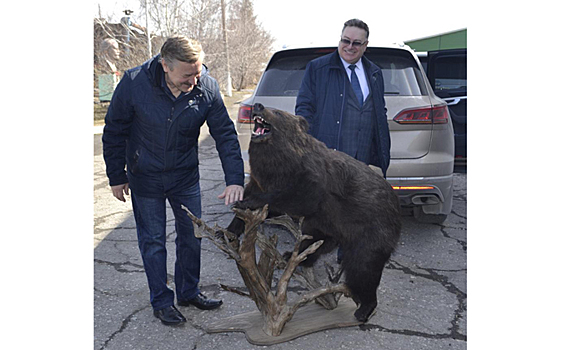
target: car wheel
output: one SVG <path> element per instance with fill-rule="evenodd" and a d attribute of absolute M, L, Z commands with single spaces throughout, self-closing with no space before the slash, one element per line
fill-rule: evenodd
<path fill-rule="evenodd" d="M 418 206 L 413 208 L 413 215 L 415 219 L 419 222 L 423 223 L 436 224 L 440 224 L 444 222 L 447 218 L 447 214 L 425 214 L 422 207 Z"/>

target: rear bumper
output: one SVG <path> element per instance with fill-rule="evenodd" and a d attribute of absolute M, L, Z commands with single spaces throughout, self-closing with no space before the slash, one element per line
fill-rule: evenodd
<path fill-rule="evenodd" d="M 432 187 L 428 189 L 400 189 L 396 191 L 403 207 L 421 207 L 424 214 L 440 214 L 449 215 L 452 209 L 453 199 L 454 146 L 454 136 L 451 124 L 434 125 L 434 130 L 429 151 L 424 157 L 410 159 L 391 159 L 390 165 L 387 172 L 387 179 L 392 186 L 405 187 Z"/>
<path fill-rule="evenodd" d="M 448 214 L 451 212 L 453 199 L 453 173 L 444 176 L 426 177 L 387 177 L 387 181 L 394 187 L 400 201 L 401 207 L 408 207 L 423 206 L 424 213 L 429 214 Z"/>

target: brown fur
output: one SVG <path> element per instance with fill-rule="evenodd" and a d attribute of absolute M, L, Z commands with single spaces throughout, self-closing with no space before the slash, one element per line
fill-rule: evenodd
<path fill-rule="evenodd" d="M 401 223 L 398 199 L 388 182 L 366 165 L 343 153 L 329 149 L 324 144 L 308 134 L 308 124 L 304 118 L 281 111 L 267 109 L 257 103 L 252 114 L 263 117 L 270 131 L 261 135 L 253 136 L 249 146 L 251 180 L 246 187 L 243 201 L 238 203 L 237 207 L 257 209 L 268 203 L 271 211 L 287 214 L 294 218 L 305 217 L 302 228 L 303 233 L 314 237 L 312 241 L 305 241 L 302 250 L 316 240 L 324 239 L 325 243 L 305 261 L 305 265 L 312 265 L 321 254 L 328 253 L 339 244 L 344 253 L 343 262 L 347 284 L 352 291 L 354 300 L 361 305 L 355 314 L 358 320 L 366 322 L 377 305 L 376 293 L 385 264 L 396 247 L 401 230 Z M 239 235 L 243 230 L 243 224 L 236 217 L 228 228 Z"/>

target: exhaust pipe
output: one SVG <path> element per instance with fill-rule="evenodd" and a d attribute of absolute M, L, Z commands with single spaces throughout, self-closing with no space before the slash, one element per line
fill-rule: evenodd
<path fill-rule="evenodd" d="M 433 205 L 438 204 L 440 203 L 440 199 L 436 195 L 430 194 L 425 194 L 423 195 L 416 195 L 412 197 L 412 203 L 416 205 Z"/>

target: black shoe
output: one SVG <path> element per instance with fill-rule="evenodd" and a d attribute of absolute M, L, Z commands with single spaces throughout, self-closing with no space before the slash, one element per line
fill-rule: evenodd
<path fill-rule="evenodd" d="M 178 306 L 187 306 L 192 305 L 202 310 L 210 310 L 218 308 L 222 305 L 222 300 L 209 299 L 200 292 L 195 298 L 188 300 L 178 300 Z"/>
<path fill-rule="evenodd" d="M 186 318 L 173 306 L 169 306 L 164 309 L 158 310 L 154 310 L 154 316 L 160 319 L 163 324 L 168 325 L 177 325 L 186 322 Z"/>

